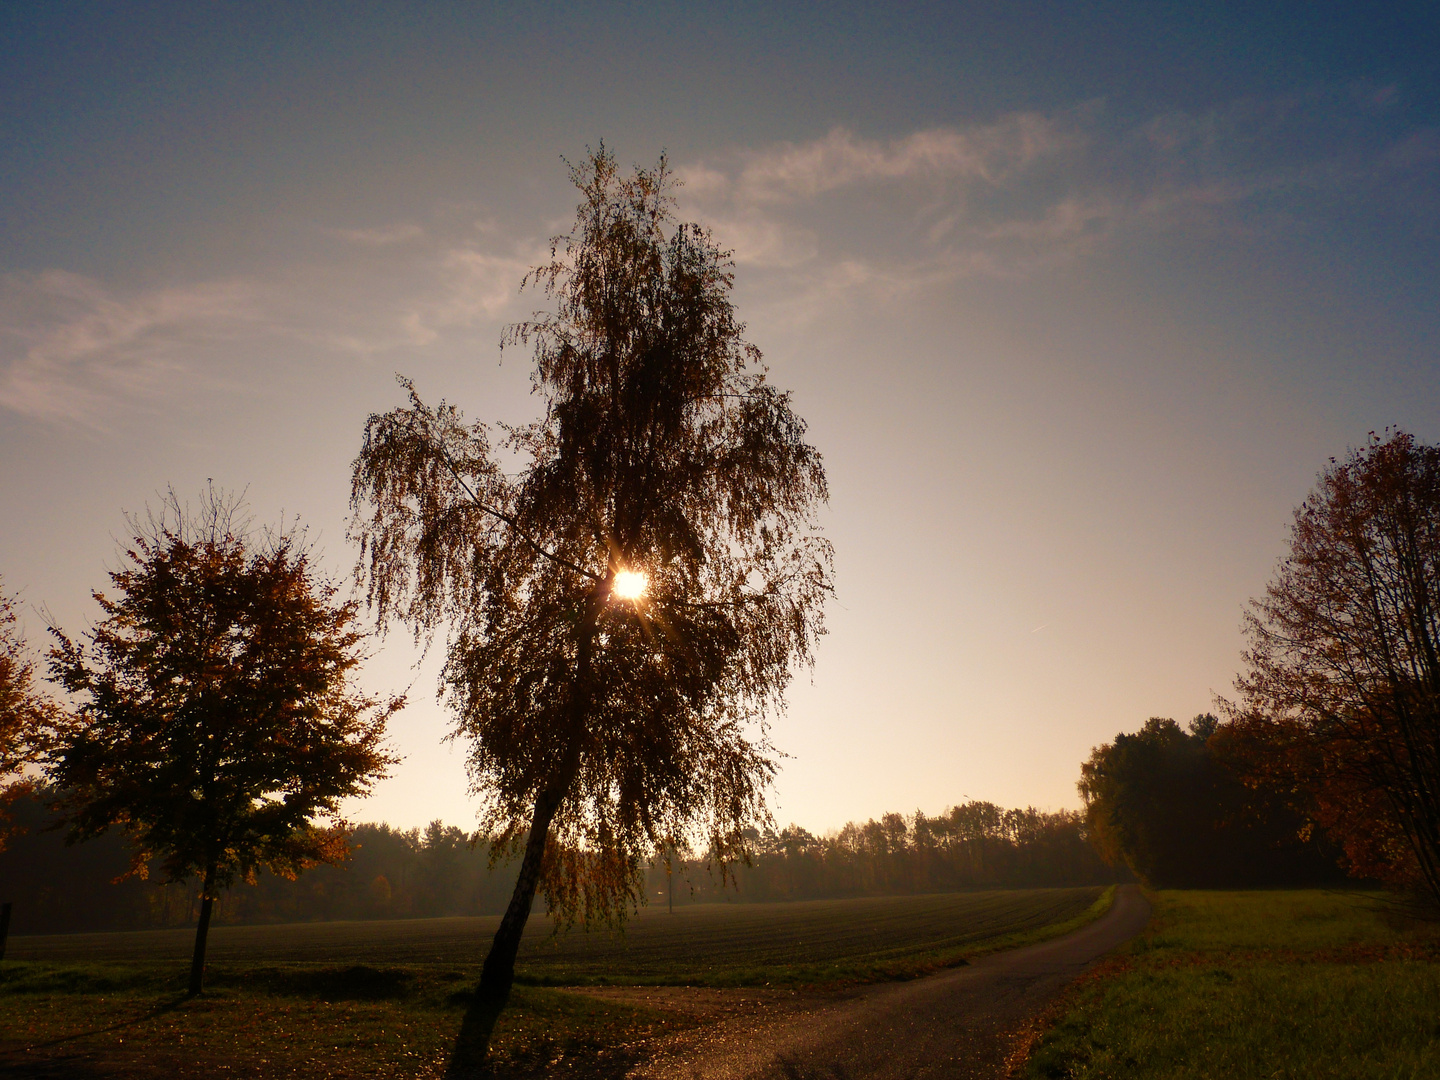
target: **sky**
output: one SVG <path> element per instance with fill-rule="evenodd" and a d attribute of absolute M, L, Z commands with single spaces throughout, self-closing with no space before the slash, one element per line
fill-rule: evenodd
<path fill-rule="evenodd" d="M 76 3 L 0 3 L 0 574 L 38 645 L 48 617 L 72 633 L 85 629 L 127 521 L 166 491 L 243 490 L 258 523 L 302 518 L 328 574 L 347 580 L 357 553 L 346 537 L 350 469 L 367 415 L 403 404 L 397 373 L 481 421 L 526 421 L 538 413 L 525 354 L 497 348 L 503 328 L 544 302 L 517 285 L 575 217 L 567 166 L 603 140 L 628 168 L 667 155 L 679 178 L 678 211 L 734 252 L 736 310 L 825 457 L 832 493 L 821 520 L 836 552 L 836 593 L 813 670 L 799 671 L 770 735 L 785 757 L 770 800 L 776 818 L 821 832 L 889 811 L 936 813 L 963 800 L 1076 809 L 1078 768 L 1093 747 L 1158 715 L 1184 719 L 1214 708 L 1241 666 L 1242 614 L 1283 557 L 1289 518 L 1329 459 L 1391 426 L 1440 442 L 1440 10 L 1431 4 L 892 4 Z M 379 642 L 362 678 L 372 690 L 410 692 L 390 739 L 404 759 L 349 816 L 401 825 L 473 824 L 477 803 L 434 685 L 443 643 L 419 653 L 402 629 Z"/>

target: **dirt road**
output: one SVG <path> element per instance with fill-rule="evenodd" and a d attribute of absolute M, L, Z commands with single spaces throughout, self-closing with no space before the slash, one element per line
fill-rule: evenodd
<path fill-rule="evenodd" d="M 1029 947 L 979 958 L 969 965 L 911 982 L 864 987 L 844 994 L 787 1005 L 783 1000 L 734 1016 L 665 1048 L 633 1077 L 691 1080 L 903 1080 L 999 1077 L 1018 1031 L 1093 961 L 1142 930 L 1149 917 L 1149 906 L 1136 886 L 1122 886 L 1110 911 L 1093 923 L 1065 937 Z"/>

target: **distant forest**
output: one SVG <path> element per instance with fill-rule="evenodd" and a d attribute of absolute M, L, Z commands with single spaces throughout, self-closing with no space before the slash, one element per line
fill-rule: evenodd
<path fill-rule="evenodd" d="M 676 864 L 673 903 L 769 901 L 949 891 L 971 888 L 1082 885 L 1132 879 L 1127 870 L 1108 867 L 1085 838 L 1083 814 L 1003 809 L 989 803 L 970 801 L 937 816 L 889 814 L 820 838 L 797 826 L 752 835 L 753 865 L 735 867 L 734 879 L 725 883 L 700 860 Z M 424 830 L 365 824 L 352 830 L 349 859 L 338 866 L 317 865 L 293 881 L 267 874 L 230 890 L 217 907 L 214 920 L 223 924 L 500 914 L 509 899 L 516 870 L 514 862 L 490 870 L 488 843 L 472 844 L 466 831 L 434 821 Z M 171 886 L 126 875 L 132 852 L 122 835 L 114 831 L 88 843 L 66 846 L 63 833 L 54 829 L 43 796 L 20 799 L 9 808 L 15 824 L 23 829 L 0 855 L 0 899 L 14 902 L 12 934 L 177 927 L 193 923 L 198 889 L 193 881 Z M 667 904 L 667 874 L 661 866 L 648 874 L 647 899 L 651 905 Z"/>

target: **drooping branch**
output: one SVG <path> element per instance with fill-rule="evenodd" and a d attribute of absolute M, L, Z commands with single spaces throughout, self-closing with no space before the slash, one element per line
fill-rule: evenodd
<path fill-rule="evenodd" d="M 634 875 L 642 854 L 677 838 L 724 857 L 743 853 L 746 827 L 765 818 L 764 792 L 774 766 L 765 728 L 795 670 L 810 662 L 830 590 L 831 554 L 814 518 L 826 495 L 824 469 L 787 395 L 773 388 L 731 305 L 732 262 L 703 229 L 673 222 L 666 164 L 626 179 L 603 148 L 575 172 L 582 194 L 573 231 L 551 241 L 550 259 L 524 279 L 553 305 L 505 331 L 501 345 L 531 349 L 542 418 L 507 428 L 501 448 L 524 461 L 518 474 L 502 475 L 483 425 L 467 426 L 449 405 L 428 406 L 411 390 L 410 407 L 371 417 L 354 473 L 352 534 L 362 543 L 361 577 L 380 616 L 399 616 L 426 633 L 443 624 L 449 636 L 442 686 L 490 832 L 543 856 L 543 873 L 527 876 L 562 918 L 618 919 L 637 898 Z M 610 597 L 608 583 L 621 568 L 645 573 L 649 586 L 639 602 Z M 516 911 L 529 912 L 530 896 L 517 894 Z M 586 701 L 583 724 L 574 723 L 577 700 Z"/>

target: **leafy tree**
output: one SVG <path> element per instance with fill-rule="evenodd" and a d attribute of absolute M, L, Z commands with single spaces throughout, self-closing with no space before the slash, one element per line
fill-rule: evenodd
<path fill-rule="evenodd" d="M 424 831 L 419 851 L 421 858 L 419 883 L 427 913 L 436 915 L 447 914 L 456 910 L 464 883 L 462 878 L 464 853 L 470 849 L 464 832 L 437 819 L 432 821 Z"/>
<path fill-rule="evenodd" d="M 1440 903 L 1440 447 L 1421 445 L 1408 433 L 1395 432 L 1383 440 L 1372 433 L 1368 445 L 1330 463 L 1294 516 L 1288 553 L 1262 599 L 1254 601 L 1248 619 L 1247 672 L 1236 681 L 1242 697 L 1234 709 L 1236 747 L 1255 781 L 1297 788 L 1309 797 L 1313 816 L 1343 847 L 1352 872 L 1419 886 Z"/>
<path fill-rule="evenodd" d="M 1150 886 L 1183 888 L 1269 885 L 1311 882 L 1334 876 L 1334 863 L 1313 841 L 1302 817 L 1274 792 L 1249 790 L 1217 751 L 1225 732 L 1213 715 L 1201 714 L 1184 730 L 1171 718 L 1151 718 L 1138 733 L 1117 735 L 1114 741 L 1096 748 L 1082 767 L 1079 789 L 1086 806 L 1086 824 L 1091 842 L 1110 864 L 1123 863 Z"/>
<path fill-rule="evenodd" d="M 234 503 L 211 491 L 193 516 L 171 494 L 159 517 L 133 522 L 121 569 L 109 573 L 115 597 L 94 593 L 104 617 L 79 643 L 54 630 L 59 645 L 51 652 L 51 675 L 74 697 L 76 713 L 56 724 L 46 766 L 47 779 L 67 795 L 64 803 L 72 839 L 85 840 L 119 825 L 138 846 L 132 870 L 144 874 L 152 857 L 170 882 L 200 877 L 201 901 L 189 986 L 191 995 L 201 991 L 206 939 L 215 897 L 236 880 L 265 867 L 286 875 L 345 855 L 345 830 L 337 815 L 341 799 L 363 793 L 393 759 L 380 747 L 386 721 L 403 700 L 380 701 L 351 690 L 349 677 L 362 658 L 354 603 L 335 603 L 336 588 L 315 573 L 302 535 L 292 530 L 251 536 Z"/>
<path fill-rule="evenodd" d="M 13 799 L 29 790 L 31 786 L 22 770 L 35 759 L 38 739 L 45 721 L 54 714 L 54 703 L 35 687 L 34 666 L 19 630 L 14 598 L 0 591 L 0 852 L 4 849 L 9 836 L 7 806 Z"/>
<path fill-rule="evenodd" d="M 1113 742 L 1097 747 L 1082 768 L 1078 786 L 1085 804 L 1090 839 L 1109 863 L 1124 863 L 1146 883 L 1167 888 L 1217 883 L 1197 880 L 1196 867 L 1209 861 L 1197 849 L 1212 839 L 1209 763 L 1201 731 L 1187 733 L 1171 718 L 1151 718 L 1137 734 L 1118 734 Z"/>
<path fill-rule="evenodd" d="M 758 350 L 744 341 L 730 301 L 731 264 L 704 228 L 674 222 L 667 163 L 623 177 L 604 146 L 571 171 L 582 198 L 572 233 L 552 241 L 551 258 L 522 281 L 554 299 L 555 310 L 509 328 L 501 346 L 534 347 L 534 390 L 545 402 L 543 418 L 523 427 L 502 426 L 498 447 L 484 424 L 467 425 L 452 405 L 427 406 L 410 387 L 410 406 L 370 417 L 353 474 L 354 531 L 362 546 L 361 576 L 381 618 L 399 617 L 423 635 L 445 625 L 450 633 L 441 689 L 457 716 L 453 735 L 468 741 L 471 783 L 487 800 L 481 827 L 506 851 L 523 852 L 513 898 L 484 964 L 480 998 L 498 1008 L 508 994 L 518 942 L 538 888 L 561 919 L 615 919 L 643 898 L 643 865 L 673 838 L 689 837 L 723 862 L 746 854 L 745 825 L 765 817 L 764 789 L 774 769 L 765 726 L 797 663 L 809 662 L 830 588 L 830 552 L 812 517 L 827 493 L 823 466 L 786 394 L 768 383 Z"/>

